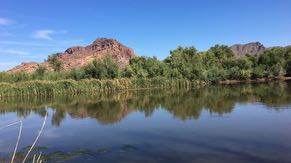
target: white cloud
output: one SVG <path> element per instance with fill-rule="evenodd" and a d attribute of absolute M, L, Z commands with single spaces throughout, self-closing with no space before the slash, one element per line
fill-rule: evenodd
<path fill-rule="evenodd" d="M 25 51 L 16 50 L 12 49 L 0 49 L 0 54 L 8 54 L 23 55 L 28 55 L 31 54 Z"/>
<path fill-rule="evenodd" d="M 52 43 L 44 43 L 32 42 L 28 42 L 16 41 L 4 40 L 0 41 L 0 45 L 10 45 L 27 46 L 44 47 L 51 47 L 68 48 L 70 46 L 82 45 L 84 44 L 84 40 L 80 40 L 82 39 L 78 40 L 63 40 L 55 41 Z"/>
<path fill-rule="evenodd" d="M 14 22 L 12 20 L 5 18 L 0 18 L 0 27 L 1 25 L 4 26 L 10 25 Z"/>
<path fill-rule="evenodd" d="M 13 41 L 7 41 L 3 40 L 5 41 L 0 41 L 0 45 L 12 45 L 27 46 L 31 46 L 46 47 L 54 47 L 57 45 L 53 44 L 46 44 L 33 42 L 29 42 Z"/>
<path fill-rule="evenodd" d="M 39 30 L 34 33 L 34 37 L 40 39 L 52 40 L 51 34 L 55 33 L 55 31 L 51 30 Z"/>

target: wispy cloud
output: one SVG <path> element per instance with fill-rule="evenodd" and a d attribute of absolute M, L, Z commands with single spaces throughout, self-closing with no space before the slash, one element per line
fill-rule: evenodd
<path fill-rule="evenodd" d="M 11 62 L 0 62 L 0 72 L 3 71 L 9 70 L 10 69 L 14 67 L 15 67 L 15 66 L 20 64 L 20 62 L 16 62 L 15 61 Z"/>
<path fill-rule="evenodd" d="M 33 38 L 43 39 L 48 40 L 52 40 L 51 34 L 55 33 L 55 31 L 51 30 L 39 30 L 35 32 L 33 36 L 35 37 Z"/>
<path fill-rule="evenodd" d="M 21 55 L 28 55 L 31 53 L 24 51 L 17 50 L 11 49 L 0 49 L 0 55 L 3 54 L 7 55 L 6 54 Z"/>
<path fill-rule="evenodd" d="M 43 47 L 62 47 L 67 48 L 68 46 L 79 45 L 84 43 L 84 41 L 82 40 L 65 40 L 55 41 L 52 43 L 45 43 L 31 42 L 15 41 L 6 40 L 2 40 L 1 42 L 0 40 L 0 45 L 11 45 L 26 46 Z"/>
<path fill-rule="evenodd" d="M 11 25 L 13 22 L 11 19 L 3 18 L 0 17 L 0 26 L 4 26 Z"/>
<path fill-rule="evenodd" d="M 31 46 L 46 47 L 53 47 L 57 45 L 53 44 L 45 44 L 33 42 L 29 42 L 15 41 L 0 41 L 0 45 L 12 45 L 27 46 Z"/>

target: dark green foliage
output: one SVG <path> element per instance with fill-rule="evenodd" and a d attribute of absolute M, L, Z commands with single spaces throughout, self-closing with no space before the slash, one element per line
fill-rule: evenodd
<path fill-rule="evenodd" d="M 82 69 L 74 69 L 70 72 L 69 76 L 71 76 L 69 77 L 75 80 L 79 80 L 84 79 L 85 75 L 85 71 Z"/>
<path fill-rule="evenodd" d="M 130 60 L 130 65 L 125 68 L 122 73 L 123 77 L 128 77 L 147 78 L 163 77 L 167 77 L 168 75 L 168 67 L 164 62 L 160 61 L 155 57 L 135 57 Z"/>
<path fill-rule="evenodd" d="M 44 76 L 47 69 L 43 66 L 39 66 L 36 70 L 33 75 L 34 75 L 35 78 L 39 80 L 43 79 Z"/>
<path fill-rule="evenodd" d="M 212 68 L 208 70 L 207 71 L 207 75 L 206 79 L 212 82 L 216 82 L 221 81 L 227 79 L 227 75 L 228 75 L 226 71 L 222 69 L 216 68 Z"/>
<path fill-rule="evenodd" d="M 266 73 L 267 77 L 272 77 L 281 76 L 285 75 L 286 72 L 284 68 L 286 64 L 285 55 L 284 56 L 285 51 L 284 48 L 279 47 L 275 47 L 267 50 L 261 55 L 259 56 L 258 61 L 258 65 L 260 65 L 265 68 Z"/>
<path fill-rule="evenodd" d="M 84 92 L 96 91 L 102 89 L 114 89 L 163 87 L 178 86 L 182 87 L 195 85 L 218 82 L 226 80 L 248 80 L 262 78 L 266 78 L 271 79 L 286 76 L 291 76 L 291 47 L 276 47 L 265 50 L 262 54 L 239 56 L 235 56 L 229 47 L 222 45 L 216 45 L 205 52 L 199 52 L 193 47 L 180 47 L 170 52 L 170 56 L 161 61 L 154 57 L 135 57 L 129 60 L 129 65 L 120 68 L 115 58 L 114 60 L 110 54 L 103 58 L 96 60 L 80 69 L 74 69 L 70 71 L 62 71 L 62 64 L 58 59 L 57 53 L 49 57 L 48 61 L 55 72 L 46 72 L 45 68 L 40 66 L 32 75 L 23 72 L 17 73 L 0 73 L 0 82 L 6 82 L 2 86 L 2 96 L 11 91 L 17 94 L 40 94 L 40 92 L 55 93 L 60 93 L 64 91 L 75 92 Z M 6 83 L 16 83 L 21 82 L 23 84 L 14 84 L 10 85 Z M 41 83 L 31 80 L 43 80 Z M 84 82 L 84 79 L 93 79 L 89 81 Z M 119 79 L 120 77 L 127 78 L 126 80 Z"/>
<path fill-rule="evenodd" d="M 273 48 L 265 50 L 263 54 L 259 56 L 258 63 L 259 64 L 266 65 L 270 66 L 278 64 L 281 65 L 283 65 L 285 61 L 284 56 L 284 49 L 279 47 L 274 47 L 276 48 Z"/>
<path fill-rule="evenodd" d="M 107 56 L 100 60 L 95 60 L 90 64 L 84 67 L 84 77 L 86 78 L 105 79 L 111 79 L 118 78 L 119 76 L 119 68 L 117 62 L 109 55 L 107 55 Z"/>
<path fill-rule="evenodd" d="M 214 56 L 215 57 L 221 62 L 224 60 L 225 60 L 234 56 L 233 52 L 232 51 L 228 46 L 222 45 L 215 45 L 215 46 L 210 48 L 208 51 L 209 54 Z"/>
<path fill-rule="evenodd" d="M 122 71 L 122 75 L 121 73 L 122 77 L 129 78 L 134 77 L 135 74 L 134 73 L 133 68 L 132 70 L 131 66 L 127 65 L 129 66 L 126 66 Z"/>
<path fill-rule="evenodd" d="M 289 60 L 287 60 L 285 68 L 286 70 L 286 74 L 289 76 L 291 76 L 291 59 Z"/>
<path fill-rule="evenodd" d="M 285 47 L 284 50 L 284 56 L 286 64 L 285 65 L 286 74 L 289 76 L 291 76 L 291 46 L 287 46 L 289 47 Z"/>
<path fill-rule="evenodd" d="M 55 72 L 58 72 L 62 70 L 63 63 L 59 60 L 57 54 L 52 54 L 54 55 L 50 55 L 48 58 L 48 61 L 51 66 Z"/>
<path fill-rule="evenodd" d="M 253 68 L 252 69 L 252 79 L 263 78 L 267 76 L 265 71 L 264 66 L 258 66 Z"/>
<path fill-rule="evenodd" d="M 186 48 L 180 47 L 177 48 L 177 49 L 170 52 L 170 56 L 166 58 L 164 62 L 169 66 L 170 70 L 170 77 L 175 78 L 182 78 L 182 77 L 187 79 L 192 80 L 194 75 L 191 74 L 192 70 L 194 65 L 198 63 L 196 60 L 197 58 L 198 60 L 197 54 L 197 50 L 193 47 Z M 192 71 L 195 72 L 195 70 Z"/>

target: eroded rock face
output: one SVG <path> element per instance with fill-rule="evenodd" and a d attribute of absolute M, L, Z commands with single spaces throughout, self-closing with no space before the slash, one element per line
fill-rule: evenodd
<path fill-rule="evenodd" d="M 38 68 L 40 64 L 35 62 L 31 62 L 27 63 L 22 63 L 19 65 L 8 71 L 9 72 L 21 72 L 32 73 Z"/>
<path fill-rule="evenodd" d="M 253 43 L 243 44 L 238 44 L 231 46 L 231 48 L 234 53 L 234 54 L 239 56 L 249 54 L 251 55 L 263 53 L 266 48 L 261 43 L 257 42 L 251 42 Z"/>
<path fill-rule="evenodd" d="M 95 59 L 99 59 L 105 56 L 106 55 L 110 55 L 115 59 L 116 59 L 120 67 L 123 67 L 129 63 L 130 58 L 134 57 L 135 55 L 134 50 L 123 45 L 114 39 L 100 38 L 98 39 L 97 39 L 91 44 L 85 47 L 78 46 L 69 48 L 62 53 L 58 53 L 57 55 L 59 60 L 63 62 L 63 69 L 65 70 L 69 70 L 75 68 L 80 68 L 90 63 Z M 24 63 L 8 71 L 11 72 L 18 72 L 23 71 L 28 72 L 30 73 L 35 71 L 39 65 L 46 67 L 50 72 L 52 69 L 46 60 L 44 63 Z M 28 70 L 30 71 L 25 71 Z"/>

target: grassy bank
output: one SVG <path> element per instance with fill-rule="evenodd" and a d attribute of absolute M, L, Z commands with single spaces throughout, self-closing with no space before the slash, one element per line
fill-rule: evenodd
<path fill-rule="evenodd" d="M 99 93 L 103 91 L 124 90 L 148 89 L 153 88 L 197 88 L 212 84 L 210 82 L 198 81 L 190 81 L 186 79 L 178 79 L 172 80 L 164 78 L 155 78 L 151 79 L 139 78 L 135 79 L 125 78 L 120 79 L 106 80 L 86 79 L 78 81 L 69 79 L 67 80 L 50 81 L 42 80 L 35 80 L 31 81 L 14 83 L 10 83 L 0 82 L 0 98 L 6 97 L 23 96 L 50 96 L 66 94 L 75 95 L 88 93 L 91 94 L 95 94 Z M 291 80 L 291 77 L 282 77 L 278 78 L 262 78 L 254 80 L 230 80 L 220 81 L 216 84 L 226 84 L 249 83 L 259 83 L 272 81 L 277 80 Z"/>
<path fill-rule="evenodd" d="M 0 83 L 0 97 L 23 96 L 33 95 L 42 96 L 51 96 L 61 94 L 72 94 L 93 93 L 97 93 L 101 91 L 108 90 L 113 90 L 136 89 L 161 88 L 186 88 L 199 87 L 207 84 L 204 82 L 191 82 L 188 80 L 180 79 L 182 80 L 171 80 L 163 78 L 145 79 L 130 79 L 126 78 L 124 79 L 104 80 L 100 80 L 90 79 L 77 81 L 73 80 L 48 81 L 37 81 L 39 80 L 25 82 L 13 83 Z"/>

